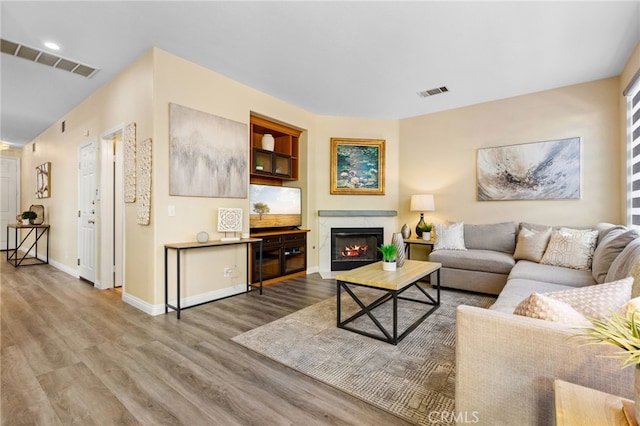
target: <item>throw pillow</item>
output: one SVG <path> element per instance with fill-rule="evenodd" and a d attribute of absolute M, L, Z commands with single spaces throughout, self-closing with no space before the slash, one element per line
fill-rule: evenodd
<path fill-rule="evenodd" d="M 449 225 L 439 224 L 434 224 L 435 233 L 435 237 L 433 250 L 467 250 L 464 241 L 464 226 L 463 221 Z"/>
<path fill-rule="evenodd" d="M 605 282 L 606 277 L 611 265 L 616 258 L 631 241 L 639 237 L 640 235 L 636 230 L 628 230 L 619 228 L 615 228 L 607 233 L 598 244 L 593 254 L 592 269 L 593 278 L 599 283 Z"/>
<path fill-rule="evenodd" d="M 592 259 L 598 236 L 598 231 L 580 230 L 571 230 L 567 228 L 562 228 L 559 230 L 553 231 L 547 248 L 540 262 L 544 264 L 564 267 L 581 270 L 590 270 Z"/>
<path fill-rule="evenodd" d="M 602 319 L 611 314 L 611 312 L 617 311 L 631 299 L 631 292 L 633 281 L 633 277 L 628 277 L 621 280 L 609 283 L 588 286 L 553 292 L 543 294 L 549 297 L 567 303 L 587 318 Z"/>
<path fill-rule="evenodd" d="M 588 327 L 592 325 L 586 318 L 567 303 L 560 301 L 538 293 L 533 293 L 517 305 L 514 311 L 514 314 L 548 321 L 561 323 L 576 327 Z"/>
<path fill-rule="evenodd" d="M 519 260 L 528 260 L 538 263 L 540 262 L 547 247 L 552 231 L 550 227 L 540 231 L 533 230 L 523 227 L 519 233 L 516 247 L 514 255 L 514 259 Z"/>

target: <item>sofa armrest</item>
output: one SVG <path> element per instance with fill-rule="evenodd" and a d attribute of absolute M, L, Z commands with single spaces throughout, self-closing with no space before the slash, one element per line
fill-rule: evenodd
<path fill-rule="evenodd" d="M 568 339 L 576 330 L 564 325 L 481 308 L 461 305 L 457 308 L 456 379 L 456 415 L 463 419 L 473 418 L 478 420 L 477 424 L 496 425 L 555 425 L 553 381 L 559 379 L 627 398 L 633 399 L 634 368 L 621 368 L 621 359 L 604 358 L 600 355 L 611 355 L 618 350 L 612 345 L 606 344 L 584 345 Z"/>

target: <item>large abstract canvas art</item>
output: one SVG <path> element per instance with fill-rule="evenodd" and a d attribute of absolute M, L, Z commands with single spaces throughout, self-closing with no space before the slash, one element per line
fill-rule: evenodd
<path fill-rule="evenodd" d="M 579 199 L 581 194 L 580 183 L 581 177 L 580 166 L 581 138 L 572 138 L 531 143 L 479 149 L 477 159 L 477 198 L 481 201 L 514 200 L 569 199 Z"/>
<path fill-rule="evenodd" d="M 248 181 L 247 162 L 248 156 L 248 125 L 171 103 L 170 108 L 170 195 L 202 197 L 237 198 L 247 198 Z"/>

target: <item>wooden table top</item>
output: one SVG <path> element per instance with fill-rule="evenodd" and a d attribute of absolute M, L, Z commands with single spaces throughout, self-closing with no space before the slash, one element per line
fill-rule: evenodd
<path fill-rule="evenodd" d="M 378 288 L 393 290 L 399 290 L 415 282 L 429 274 L 436 271 L 441 267 L 440 263 L 411 260 L 405 260 L 404 266 L 393 271 L 384 271 L 382 268 L 382 261 L 370 264 L 347 271 L 342 271 L 336 275 L 336 280 Z"/>
<path fill-rule="evenodd" d="M 184 249 L 199 248 L 219 246 L 230 245 L 243 244 L 247 244 L 261 241 L 261 238 L 242 238 L 238 240 L 211 240 L 203 243 L 197 242 L 175 243 L 165 244 L 165 248 L 176 249 Z"/>

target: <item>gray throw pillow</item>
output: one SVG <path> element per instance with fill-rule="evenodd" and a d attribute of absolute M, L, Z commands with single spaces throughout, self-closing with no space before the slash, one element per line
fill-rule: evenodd
<path fill-rule="evenodd" d="M 639 237 L 640 235 L 636 230 L 628 230 L 616 228 L 606 234 L 603 239 L 599 242 L 593 255 L 592 268 L 592 274 L 594 279 L 599 283 L 605 282 L 607 274 L 613 262 L 617 257 L 631 241 Z"/>

